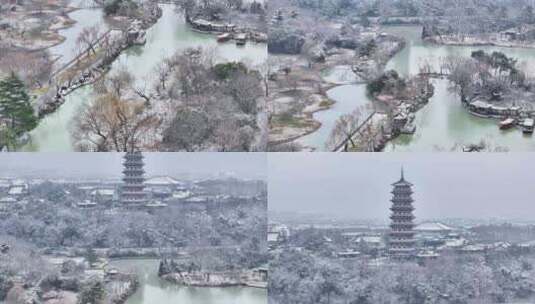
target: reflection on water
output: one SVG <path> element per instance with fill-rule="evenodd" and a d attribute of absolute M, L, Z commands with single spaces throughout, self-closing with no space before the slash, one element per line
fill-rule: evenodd
<path fill-rule="evenodd" d="M 153 83 L 154 68 L 166 57 L 175 53 L 176 51 L 190 47 L 201 47 L 213 50 L 217 60 L 222 61 L 243 61 L 251 65 L 259 65 L 267 59 L 267 44 L 257 44 L 249 41 L 245 46 L 240 47 L 231 42 L 219 44 L 213 35 L 200 33 L 192 30 L 185 24 L 183 16 L 176 11 L 174 5 L 161 5 L 163 14 L 156 24 L 147 31 L 147 45 L 132 48 L 123 53 L 112 66 L 112 72 L 121 66 L 125 66 L 141 81 L 147 81 L 149 86 Z M 31 151 L 73 151 L 69 129 L 69 126 L 81 105 L 85 104 L 91 100 L 91 86 L 83 90 L 78 90 L 66 97 L 66 102 L 54 113 L 48 116 L 40 122 L 38 127 L 30 133 L 32 140 L 24 149 Z M 72 15 L 73 19 L 78 17 L 77 21 L 88 22 L 84 19 L 96 18 L 93 10 L 89 9 L 78 10 L 76 15 Z M 77 38 L 70 35 L 66 45 Z M 66 51 L 69 46 L 65 46 Z"/>
<path fill-rule="evenodd" d="M 497 121 L 475 117 L 469 114 L 461 106 L 459 97 L 455 93 L 449 92 L 448 80 L 434 80 L 435 94 L 430 103 L 416 114 L 417 131 L 413 136 L 405 135 L 398 138 L 387 145 L 384 151 L 425 151 L 448 150 L 459 144 L 479 143 L 482 139 L 490 141 L 494 145 L 507 147 L 512 151 L 530 151 L 535 150 L 535 141 L 532 136 L 525 136 L 518 130 L 500 131 L 497 125 Z M 401 26 L 397 27 L 386 27 L 385 31 L 404 37 L 407 41 L 407 46 L 388 63 L 387 69 L 396 69 L 401 75 L 417 74 L 421 64 L 428 63 L 438 69 L 442 58 L 449 56 L 470 56 L 472 51 L 482 49 L 488 52 L 499 51 L 516 58 L 522 64 L 532 66 L 535 61 L 535 50 L 522 48 L 485 47 L 443 46 L 424 43 L 421 39 L 421 27 L 413 26 Z"/>
<path fill-rule="evenodd" d="M 158 264 L 158 260 L 148 259 L 128 259 L 112 261 L 111 265 L 121 270 L 126 271 L 134 272 L 139 275 L 140 285 L 138 289 L 126 302 L 126 304 L 151 304 L 155 303 L 162 304 L 180 303 L 197 304 L 267 304 L 267 290 L 255 288 L 232 287 L 224 288 L 204 288 L 179 286 L 160 280 L 157 275 Z"/>

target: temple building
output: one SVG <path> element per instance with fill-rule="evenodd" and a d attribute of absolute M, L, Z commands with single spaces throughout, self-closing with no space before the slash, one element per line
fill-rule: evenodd
<path fill-rule="evenodd" d="M 414 257 L 415 252 L 414 225 L 413 221 L 414 219 L 413 212 L 412 185 L 404 179 L 404 174 L 402 168 L 400 180 L 392 185 L 393 187 L 391 203 L 392 201 L 390 220 L 391 218 L 388 247 L 389 255 L 394 258 L 401 258 L 401 259 Z"/>
<path fill-rule="evenodd" d="M 124 158 L 123 183 L 121 191 L 121 196 L 120 200 L 122 205 L 127 207 L 134 208 L 144 207 L 148 203 L 147 194 L 144 189 L 144 168 L 143 156 L 141 152 L 127 152 Z"/>

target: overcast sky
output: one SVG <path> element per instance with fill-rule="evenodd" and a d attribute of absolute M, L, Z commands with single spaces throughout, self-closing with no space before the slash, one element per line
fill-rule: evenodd
<path fill-rule="evenodd" d="M 121 177 L 123 153 L 0 153 L 0 176 L 7 177 L 18 177 L 69 178 L 117 178 Z M 147 176 L 166 175 L 191 179 L 222 176 L 233 176 L 248 179 L 266 179 L 266 155 L 262 153 L 144 153 L 145 159 L 145 169 Z"/>
<path fill-rule="evenodd" d="M 270 211 L 281 211 L 321 213 L 358 219 L 387 219 L 389 214 L 391 184 L 399 179 L 401 166 L 405 166 L 405 179 L 414 184 L 415 214 L 417 219 L 442 218 L 469 218 L 476 219 L 497 218 L 535 220 L 535 155 L 522 153 L 502 154 L 433 153 L 429 154 L 415 153 L 376 154 L 358 153 L 319 153 L 275 154 L 271 153 L 268 158 L 268 190 Z"/>

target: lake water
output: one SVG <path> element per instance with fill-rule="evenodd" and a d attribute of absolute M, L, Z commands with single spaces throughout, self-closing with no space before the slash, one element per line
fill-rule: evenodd
<path fill-rule="evenodd" d="M 535 140 L 533 136 L 528 136 L 515 129 L 502 131 L 498 127 L 498 122 L 494 120 L 481 118 L 470 115 L 461 105 L 459 96 L 449 88 L 449 81 L 436 79 L 432 82 L 435 86 L 435 93 L 428 104 L 416 114 L 416 133 L 412 135 L 403 135 L 387 144 L 385 151 L 392 152 L 397 151 L 401 152 L 418 151 L 430 152 L 435 151 L 449 151 L 456 147 L 468 144 L 475 144 L 485 140 L 494 148 L 503 147 L 511 151 L 535 151 Z M 421 66 L 427 63 L 438 70 L 442 59 L 448 56 L 470 56 L 473 51 L 482 49 L 488 52 L 499 51 L 518 59 L 520 65 L 526 68 L 532 74 L 535 66 L 535 50 L 523 48 L 510 48 L 483 46 L 476 47 L 435 45 L 423 42 L 421 38 L 422 27 L 418 26 L 391 26 L 383 28 L 386 32 L 406 38 L 407 46 L 389 61 L 386 68 L 395 70 L 405 76 L 417 74 Z M 358 107 L 371 102 L 366 94 L 365 86 L 360 84 L 347 84 L 355 80 L 347 76 L 347 68 L 337 66 L 325 75 L 325 79 L 332 83 L 343 84 L 328 91 L 328 96 L 337 102 L 331 109 L 315 113 L 314 117 L 323 124 L 317 131 L 299 139 L 298 142 L 315 150 L 323 151 L 330 134 L 337 120 L 341 115 L 353 112 Z"/>
<path fill-rule="evenodd" d="M 448 151 L 457 145 L 479 143 L 482 139 L 490 142 L 492 146 L 506 147 L 511 151 L 535 151 L 535 140 L 533 136 L 524 136 L 521 131 L 513 129 L 505 131 L 499 130 L 497 120 L 479 118 L 469 114 L 461 105 L 459 96 L 449 89 L 449 82 L 445 80 L 433 80 L 435 87 L 435 94 L 427 105 L 416 114 L 416 123 L 417 129 L 415 135 L 403 135 L 388 144 L 384 151 Z M 420 65 L 427 62 L 439 69 L 441 58 L 448 56 L 470 56 L 473 51 L 482 49 L 488 52 L 499 51 L 518 59 L 519 63 L 523 65 L 527 64 L 531 65 L 535 63 L 535 50 L 522 48 L 446 46 L 424 43 L 421 38 L 421 27 L 415 26 L 399 26 L 395 27 L 385 27 L 385 31 L 404 37 L 407 41 L 407 46 L 388 62 L 387 69 L 393 69 L 404 75 L 413 75 L 418 73 Z"/>
<path fill-rule="evenodd" d="M 157 275 L 159 260 L 151 259 L 127 259 L 111 261 L 111 265 L 121 270 L 133 272 L 137 274 L 140 280 L 140 285 L 138 289 L 126 302 L 126 304 L 175 304 L 179 303 L 190 304 L 267 304 L 267 290 L 263 289 L 244 287 L 209 288 L 199 287 L 188 287 L 180 286 L 161 280 Z"/>

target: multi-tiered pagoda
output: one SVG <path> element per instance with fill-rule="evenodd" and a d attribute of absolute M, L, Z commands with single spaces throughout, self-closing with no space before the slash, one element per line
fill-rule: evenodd
<path fill-rule="evenodd" d="M 392 202 L 390 219 L 391 219 L 389 238 L 389 255 L 395 258 L 410 258 L 415 254 L 414 226 L 413 222 L 414 218 L 413 213 L 414 209 L 412 203 L 413 203 L 412 194 L 412 184 L 408 182 L 404 179 L 404 174 L 402 168 L 400 180 L 392 185 L 394 187 L 392 192 L 393 196 L 391 202 Z"/>
<path fill-rule="evenodd" d="M 124 157 L 123 184 L 121 194 L 121 202 L 123 206 L 134 208 L 144 207 L 147 203 L 147 196 L 144 190 L 144 168 L 143 156 L 141 152 L 127 152 Z"/>

